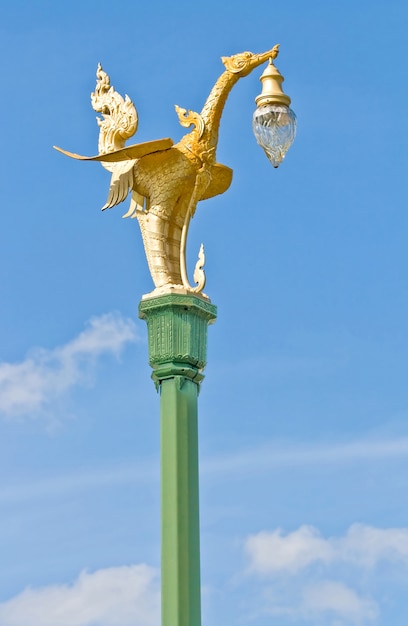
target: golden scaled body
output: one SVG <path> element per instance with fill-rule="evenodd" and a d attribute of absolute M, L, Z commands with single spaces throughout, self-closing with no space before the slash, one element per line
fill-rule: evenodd
<path fill-rule="evenodd" d="M 98 81 L 92 97 L 93 108 L 102 114 L 102 119 L 97 119 L 100 127 L 99 154 L 95 157 L 84 157 L 63 151 L 70 156 L 85 160 L 98 160 L 112 175 L 108 198 L 105 208 L 109 208 L 123 201 L 131 190 L 132 196 L 130 208 L 124 217 L 136 217 L 139 223 L 149 268 L 156 289 L 149 296 L 172 292 L 187 293 L 201 293 L 205 283 L 203 247 L 201 247 L 194 275 L 195 285 L 191 286 L 187 276 L 185 256 L 186 240 L 189 224 L 199 201 L 224 193 L 232 181 L 232 170 L 216 162 L 216 154 L 219 126 L 223 109 L 228 96 L 235 83 L 261 64 L 278 56 L 278 45 L 263 54 L 254 54 L 247 52 L 222 59 L 226 69 L 216 82 L 200 114 L 176 107 L 181 125 L 185 127 L 193 126 L 193 130 L 188 133 L 175 145 L 170 138 L 126 147 L 125 142 L 137 129 L 137 112 L 127 95 L 124 100 L 110 85 L 109 78 L 99 65 L 97 73 Z"/>

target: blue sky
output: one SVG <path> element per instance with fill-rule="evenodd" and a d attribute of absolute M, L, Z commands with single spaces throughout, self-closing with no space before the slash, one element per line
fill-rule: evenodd
<path fill-rule="evenodd" d="M 218 161 L 233 168 L 235 177 L 228 193 L 200 204 L 189 232 L 190 267 L 202 240 L 206 248 L 207 293 L 218 307 L 218 320 L 209 330 L 208 364 L 200 398 L 201 528 L 203 623 L 210 626 L 226 623 L 259 626 L 405 626 L 408 577 L 408 391 L 407 158 L 406 3 L 373 1 L 254 3 L 128 2 L 15 2 L 3 7 L 0 28 L 2 68 L 2 136 L 0 260 L 0 555 L 0 626 L 151 626 L 159 621 L 159 404 L 147 362 L 146 327 L 136 316 L 139 298 L 152 289 L 136 220 L 121 220 L 128 204 L 103 213 L 110 177 L 98 164 L 73 162 L 52 150 L 53 143 L 81 154 L 96 154 L 98 131 L 89 98 L 99 60 L 119 92 L 129 94 L 140 114 L 136 142 L 183 135 L 173 104 L 199 111 L 223 67 L 219 58 L 246 50 L 261 52 L 281 43 L 278 65 L 298 119 L 298 135 L 282 166 L 274 171 L 252 136 L 251 119 L 262 69 L 237 83 L 226 105 L 220 131 Z"/>

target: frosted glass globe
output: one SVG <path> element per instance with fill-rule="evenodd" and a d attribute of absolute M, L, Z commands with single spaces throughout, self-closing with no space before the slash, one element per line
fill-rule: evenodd
<path fill-rule="evenodd" d="M 267 104 L 257 108 L 254 113 L 253 118 L 253 131 L 258 144 L 264 149 L 265 153 L 272 164 L 276 168 L 280 165 L 294 140 L 296 133 L 296 115 L 289 106 L 282 104 Z"/>

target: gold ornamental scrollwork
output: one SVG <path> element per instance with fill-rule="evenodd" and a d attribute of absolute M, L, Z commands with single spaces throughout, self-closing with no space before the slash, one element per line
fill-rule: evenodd
<path fill-rule="evenodd" d="M 97 116 L 97 122 L 100 129 L 98 145 L 98 150 L 100 155 L 112 152 L 124 147 L 126 140 L 133 136 L 137 130 L 138 122 L 138 117 L 136 109 L 133 103 L 126 94 L 124 99 L 110 84 L 110 79 L 99 62 L 96 74 L 97 80 L 95 91 L 91 95 L 91 102 L 93 109 L 97 112 L 102 114 L 102 118 Z"/>
<path fill-rule="evenodd" d="M 188 129 L 192 124 L 197 129 L 198 135 L 198 139 L 201 139 L 205 128 L 205 124 L 200 114 L 190 110 L 187 111 L 186 109 L 175 105 L 175 109 L 179 119 L 180 125 Z"/>

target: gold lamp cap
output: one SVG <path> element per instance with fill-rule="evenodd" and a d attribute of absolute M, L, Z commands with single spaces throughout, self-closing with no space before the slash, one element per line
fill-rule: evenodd
<path fill-rule="evenodd" d="M 262 106 L 270 104 L 281 104 L 289 106 L 291 101 L 290 97 L 283 92 L 282 85 L 284 78 L 277 68 L 275 66 L 271 58 L 268 65 L 259 79 L 262 83 L 262 93 L 255 98 L 256 106 Z"/>

